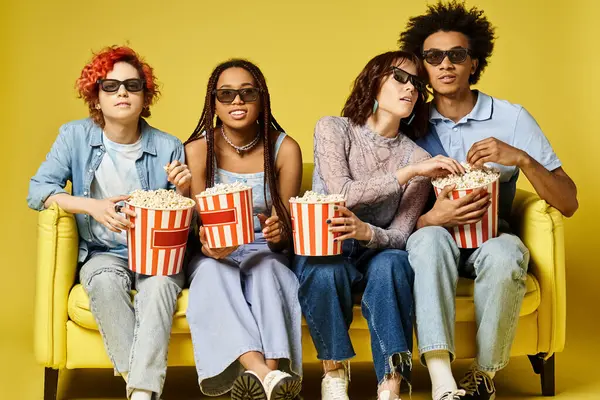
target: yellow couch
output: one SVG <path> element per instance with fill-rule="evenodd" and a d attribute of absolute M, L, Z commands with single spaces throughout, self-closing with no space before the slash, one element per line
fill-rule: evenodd
<path fill-rule="evenodd" d="M 35 309 L 35 352 L 38 362 L 45 366 L 45 400 L 55 399 L 59 369 L 98 368 L 111 368 L 111 364 L 106 354 L 94 319 L 90 311 L 88 299 L 81 286 L 76 284 L 78 235 L 74 217 L 54 205 L 39 214 L 38 231 L 38 251 Z M 536 373 L 541 375 L 543 395 L 554 395 L 554 353 L 562 351 L 565 339 L 566 305 L 563 223 L 561 214 L 533 193 L 518 190 L 513 207 L 513 225 L 530 251 L 531 257 L 526 295 L 522 306 L 517 334 L 512 350 L 512 356 L 528 355 Z M 473 358 L 476 352 L 473 294 L 473 282 L 461 278 L 457 292 L 456 354 L 458 358 Z M 168 361 L 170 366 L 194 366 L 194 361 L 188 323 L 184 317 L 189 295 L 185 289 L 179 299 L 174 321 Z M 359 306 L 355 306 L 351 335 L 357 354 L 353 362 L 370 362 L 371 358 L 368 328 Z M 304 363 L 317 363 L 316 353 L 306 326 L 303 326 Z M 312 164 L 305 164 L 303 191 L 310 186 Z M 415 350 L 415 360 L 419 356 Z"/>

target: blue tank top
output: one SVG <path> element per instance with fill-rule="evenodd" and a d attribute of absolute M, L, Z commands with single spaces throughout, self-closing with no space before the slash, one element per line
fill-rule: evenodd
<path fill-rule="evenodd" d="M 217 167 L 215 170 L 215 184 L 220 183 L 231 183 L 240 181 L 252 187 L 253 198 L 254 232 L 261 232 L 261 226 L 257 214 L 261 213 L 268 216 L 271 214 L 272 202 L 268 186 L 266 188 L 266 200 L 264 195 L 265 189 L 264 172 L 252 173 L 236 173 L 224 170 Z M 281 132 L 276 141 L 274 151 L 274 159 L 276 160 L 280 146 L 286 135 L 284 132 Z"/>

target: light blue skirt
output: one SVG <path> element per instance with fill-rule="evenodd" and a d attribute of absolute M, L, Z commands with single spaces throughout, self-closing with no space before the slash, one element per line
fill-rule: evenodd
<path fill-rule="evenodd" d="M 290 261 L 285 254 L 271 252 L 261 234 L 257 232 L 255 242 L 239 248 L 226 259 L 216 260 L 200 254 L 191 259 L 187 268 L 190 285 L 187 319 L 189 323 L 194 347 L 194 356 L 201 390 L 205 395 L 218 396 L 230 391 L 234 381 L 244 369 L 238 359 L 243 354 L 252 351 L 260 352 L 268 359 L 279 359 L 279 369 L 298 376 L 302 375 L 301 320 L 301 311 L 298 299 L 298 280 L 289 267 Z"/>

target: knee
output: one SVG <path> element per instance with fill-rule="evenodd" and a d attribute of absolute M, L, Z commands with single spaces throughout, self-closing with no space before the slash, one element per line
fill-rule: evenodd
<path fill-rule="evenodd" d="M 500 236 L 490 240 L 482 245 L 479 251 L 480 251 L 479 259 L 487 261 L 485 265 L 501 265 L 507 268 L 514 267 L 526 271 L 528 266 L 529 258 L 529 251 L 522 242 L 516 235 L 508 234 L 503 234 Z"/>
<path fill-rule="evenodd" d="M 345 261 L 340 261 L 339 263 L 323 264 L 318 264 L 310 262 L 305 263 L 299 276 L 300 288 L 301 292 L 322 293 L 322 294 L 335 292 L 340 287 L 350 286 L 351 282 L 347 271 Z"/>
<path fill-rule="evenodd" d="M 193 258 L 188 264 L 186 273 L 188 277 L 188 281 L 191 289 L 196 285 L 204 281 L 215 279 L 220 273 L 225 273 L 227 270 L 220 261 L 212 258 L 203 255 Z"/>
<path fill-rule="evenodd" d="M 407 249 L 410 265 L 415 272 L 418 280 L 420 278 L 428 280 L 433 276 L 437 276 L 446 273 L 443 271 L 452 271 L 456 270 L 460 255 L 460 251 L 451 235 L 445 228 L 434 226 L 420 229 L 411 235 L 407 243 Z"/>
<path fill-rule="evenodd" d="M 289 266 L 289 259 L 283 254 L 279 253 L 275 253 L 268 251 L 270 252 L 261 252 L 248 258 L 245 262 L 243 268 L 243 272 L 249 272 L 254 275 L 260 276 L 261 275 L 269 276 L 278 275 L 283 272 L 284 273 L 291 272 Z"/>
<path fill-rule="evenodd" d="M 520 282 L 525 279 L 529 260 L 529 251 L 517 236 L 504 234 L 487 242 L 481 247 L 479 256 L 476 261 L 475 266 L 477 276 L 486 279 L 490 279 L 498 283 L 503 283 Z"/>
<path fill-rule="evenodd" d="M 116 270 L 111 269 L 109 270 L 101 270 L 94 273 L 84 284 L 87 293 L 96 296 L 105 294 L 108 295 L 114 294 L 120 291 L 125 292 L 129 292 L 131 287 L 129 278 L 126 273 Z"/>
<path fill-rule="evenodd" d="M 394 282 L 404 281 L 412 286 L 412 282 L 414 281 L 414 273 L 410 265 L 407 251 L 397 250 L 386 250 L 377 255 L 369 267 L 369 280 L 373 279 Z"/>
<path fill-rule="evenodd" d="M 152 276 L 146 278 L 139 292 L 144 292 L 144 297 L 150 299 L 169 298 L 174 296 L 176 297 L 180 290 L 180 286 L 176 283 L 170 278 L 166 276 Z"/>
<path fill-rule="evenodd" d="M 451 235 L 445 228 L 437 226 L 429 226 L 420 229 L 415 232 L 409 237 L 406 248 L 409 254 L 413 253 L 418 254 L 431 254 L 431 252 L 448 251 L 458 254 L 458 249 Z"/>

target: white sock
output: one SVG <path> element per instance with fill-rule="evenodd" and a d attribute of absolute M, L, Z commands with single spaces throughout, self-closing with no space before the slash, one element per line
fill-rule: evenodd
<path fill-rule="evenodd" d="M 152 400 L 152 396 L 153 392 L 144 390 L 136 389 L 135 389 L 132 394 L 130 400 Z"/>
<path fill-rule="evenodd" d="M 435 350 L 424 354 L 425 359 L 432 383 L 432 396 L 433 400 L 437 400 L 446 392 L 457 390 L 457 385 L 452 373 L 449 352 L 444 350 L 439 351 Z"/>

